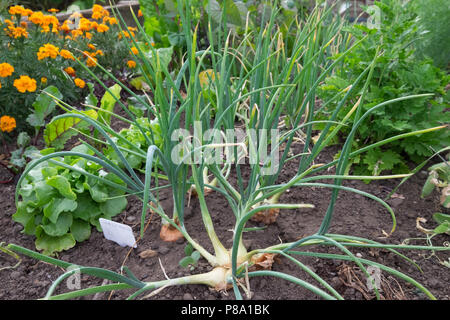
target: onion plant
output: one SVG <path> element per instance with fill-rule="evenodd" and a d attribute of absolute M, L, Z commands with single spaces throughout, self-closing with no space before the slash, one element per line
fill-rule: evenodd
<path fill-rule="evenodd" d="M 46 299 L 68 299 L 110 290 L 136 289 L 129 299 L 136 298 L 145 292 L 178 285 L 203 284 L 218 290 L 233 289 L 236 299 L 242 299 L 241 287 L 245 292 L 244 277 L 271 276 L 290 281 L 311 291 L 325 299 L 342 299 L 341 295 L 314 271 L 295 257 L 307 256 L 355 262 L 368 277 L 367 266 L 375 266 L 412 284 L 434 300 L 433 295 L 414 279 L 389 267 L 353 255 L 351 248 L 384 248 L 412 263 L 400 250 L 450 250 L 446 247 L 438 247 L 385 244 L 354 236 L 328 233 L 338 193 L 342 191 L 355 193 L 375 200 L 391 214 L 395 231 L 395 214 L 386 202 L 365 192 L 341 185 L 343 180 L 362 180 L 404 178 L 409 175 L 371 176 L 353 176 L 346 173 L 348 159 L 376 147 L 402 138 L 444 128 L 437 127 L 392 137 L 358 150 L 351 150 L 353 136 L 362 120 L 375 110 L 397 101 L 419 98 L 425 95 L 401 97 L 384 102 L 366 111 L 362 106 L 375 61 L 368 67 L 348 90 L 335 111 L 325 123 L 325 128 L 315 140 L 312 129 L 316 107 L 316 90 L 319 84 L 360 41 L 346 45 L 339 58 L 330 64 L 326 58 L 329 49 L 342 43 L 340 23 L 330 23 L 330 8 L 315 8 L 305 22 L 294 21 L 288 28 L 281 28 L 275 23 L 278 12 L 275 5 L 268 19 L 261 19 L 261 26 L 253 28 L 246 27 L 241 37 L 228 28 L 224 14 L 222 26 L 210 20 L 208 32 L 209 46 L 201 50 L 197 48 L 197 27 L 191 25 L 190 11 L 182 9 L 189 3 L 177 0 L 182 29 L 187 43 L 187 51 L 182 65 L 173 73 L 162 63 L 157 49 L 153 48 L 147 53 L 136 39 L 131 38 L 129 45 L 138 48 L 137 56 L 139 71 L 151 88 L 151 93 L 145 99 L 137 95 L 101 66 L 102 71 L 147 108 L 149 120 L 157 119 L 163 143 L 161 149 L 152 144 L 153 136 L 142 133 L 151 144 L 145 154 L 132 145 L 126 148 L 145 158 L 146 166 L 143 181 L 131 167 L 111 137 L 121 138 L 110 127 L 79 112 L 62 102 L 57 102 L 71 112 L 54 118 L 77 117 L 91 124 L 115 151 L 123 163 L 123 167 L 118 166 L 87 142 L 82 142 L 95 152 L 95 156 L 64 151 L 45 156 L 30 163 L 19 181 L 34 167 L 43 161 L 57 161 L 63 155 L 76 155 L 101 164 L 106 171 L 114 172 L 128 187 L 117 186 L 142 199 L 141 237 L 147 212 L 150 208 L 161 217 L 165 224 L 184 238 L 212 266 L 209 272 L 171 279 L 148 282 L 140 281 L 125 267 L 125 275 L 99 268 L 79 266 L 61 275 L 49 289 Z M 280 203 L 280 196 L 288 189 L 300 190 L 310 186 L 333 189 L 329 207 L 317 232 L 296 241 L 248 251 L 242 237 L 248 221 L 257 214 L 273 214 L 276 210 L 314 208 L 310 203 Z M 336 116 L 359 83 L 365 84 L 357 102 L 346 117 L 353 120 L 351 132 L 342 148 L 339 159 L 325 164 L 317 163 L 317 156 L 345 124 L 336 122 Z M 208 188 L 226 197 L 235 219 L 231 249 L 224 246 L 216 233 L 207 198 Z M 184 214 L 186 196 L 191 186 L 195 186 L 202 220 L 214 251 L 209 251 L 191 235 Z M 105 285 L 54 295 L 57 285 L 76 271 L 112 280 L 113 284 Z M 270 270 L 274 255 L 284 257 L 309 274 L 313 281 Z M 10 243 L 8 249 L 67 269 L 73 265 Z M 174 211 L 170 214 L 158 202 L 158 192 L 167 187 L 173 195 Z M 290 160 L 299 162 L 298 169 L 286 180 L 280 179 L 280 172 Z M 310 251 L 317 246 L 334 246 L 343 253 L 337 255 Z M 199 74 L 210 69 L 209 93 L 200 85 Z M 246 133 L 241 140 L 226 135 L 238 127 Z M 135 117 L 119 99 L 118 104 L 129 114 L 128 123 L 135 123 Z M 302 148 L 300 154 L 293 154 L 292 144 L 301 142 Z M 226 155 L 231 162 L 211 161 Z M 138 23 L 145 42 L 152 42 Z M 91 71 L 92 76 L 107 90 L 107 86 Z M 254 271 L 252 267 L 260 265 L 267 269 Z M 334 166 L 334 173 L 320 173 Z M 243 169 L 251 174 L 244 180 Z M 230 172 L 234 174 L 236 182 L 231 182 Z M 160 177 L 168 182 L 161 185 Z M 80 170 L 66 165 L 71 170 Z M 333 183 L 322 182 L 332 179 Z"/>

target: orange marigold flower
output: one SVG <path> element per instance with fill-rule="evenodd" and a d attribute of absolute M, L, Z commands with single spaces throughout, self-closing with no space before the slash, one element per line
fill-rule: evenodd
<path fill-rule="evenodd" d="M 76 74 L 75 70 L 71 67 L 68 67 L 64 69 L 65 72 L 71 76 L 75 76 Z"/>
<path fill-rule="evenodd" d="M 108 18 L 108 23 L 111 25 L 117 25 L 118 23 L 116 18 L 112 17 L 113 18 Z"/>
<path fill-rule="evenodd" d="M 95 55 L 99 55 L 103 56 L 104 54 L 105 53 L 101 50 L 97 50 L 94 54 Z"/>
<path fill-rule="evenodd" d="M 73 39 L 77 39 L 76 38 L 83 35 L 83 32 L 80 30 L 72 30 L 71 32 Z"/>
<path fill-rule="evenodd" d="M 71 52 L 65 49 L 62 49 L 60 52 L 60 56 L 65 59 L 74 60 L 75 60 Z"/>
<path fill-rule="evenodd" d="M 55 26 L 59 26 L 59 20 L 55 17 L 57 16 L 49 15 L 44 15 L 42 20 L 42 24 L 48 26 L 53 25 L 53 27 Z"/>
<path fill-rule="evenodd" d="M 96 4 L 97 5 L 94 5 L 92 9 L 93 13 L 92 15 L 92 19 L 98 20 L 104 17 L 108 17 L 109 16 L 109 12 L 101 6 Z"/>
<path fill-rule="evenodd" d="M 61 27 L 61 30 L 67 33 L 71 31 L 73 29 L 68 25 L 71 24 L 71 22 L 67 20 L 65 20 Z"/>
<path fill-rule="evenodd" d="M 97 60 L 98 62 L 97 58 L 90 56 L 89 56 L 86 61 L 86 65 L 89 67 L 95 67 L 97 64 Z"/>
<path fill-rule="evenodd" d="M 103 6 L 96 4 L 94 4 L 92 8 L 92 11 L 95 12 L 103 12 L 101 11 L 105 10 Z"/>
<path fill-rule="evenodd" d="M 143 15 L 142 11 L 140 8 L 138 11 L 138 17 L 142 17 Z"/>
<path fill-rule="evenodd" d="M 75 85 L 80 88 L 82 89 L 84 88 L 86 84 L 85 81 L 81 80 L 83 79 L 77 78 L 74 81 Z"/>
<path fill-rule="evenodd" d="M 12 26 L 8 27 L 9 31 L 8 35 L 16 39 L 22 37 L 28 38 L 28 33 L 26 29 L 22 27 L 10 27 Z"/>
<path fill-rule="evenodd" d="M 88 47 L 92 50 L 96 50 L 96 47 L 92 44 L 88 44 Z"/>
<path fill-rule="evenodd" d="M 85 33 L 85 38 L 90 40 L 91 38 L 92 40 L 92 35 L 93 37 L 92 33 L 88 32 Z"/>
<path fill-rule="evenodd" d="M 16 87 L 19 92 L 24 93 L 27 91 L 32 92 L 36 91 L 36 80 L 29 77 L 30 76 L 23 75 L 18 79 L 14 80 L 14 87 Z"/>
<path fill-rule="evenodd" d="M 132 47 L 131 50 L 131 51 L 134 55 L 138 55 L 139 52 L 137 48 L 136 47 Z"/>
<path fill-rule="evenodd" d="M 14 117 L 12 117 L 5 115 L 0 118 L 0 130 L 3 132 L 11 132 L 16 126 L 16 121 Z"/>
<path fill-rule="evenodd" d="M 53 59 L 55 59 L 59 54 L 59 48 L 49 43 L 48 43 L 43 46 L 39 48 L 39 52 L 37 53 L 38 59 L 39 60 L 49 57 Z"/>
<path fill-rule="evenodd" d="M 12 15 L 22 15 L 23 12 L 24 14 L 25 8 L 23 6 L 17 5 L 15 6 L 13 6 L 9 8 L 9 13 Z"/>
<path fill-rule="evenodd" d="M 26 9 L 22 12 L 22 16 L 31 16 L 33 13 L 34 12 L 30 9 Z"/>
<path fill-rule="evenodd" d="M 90 31 L 92 28 L 91 21 L 85 18 L 81 18 L 79 24 L 79 29 L 83 31 Z"/>
<path fill-rule="evenodd" d="M 42 84 L 46 84 L 47 82 L 47 78 L 45 77 L 41 77 L 41 82 Z"/>
<path fill-rule="evenodd" d="M 60 9 L 52 8 L 47 11 L 51 13 L 56 13 L 60 11 L 58 10 Z"/>
<path fill-rule="evenodd" d="M 39 11 L 40 12 L 34 12 L 30 15 L 28 19 L 33 23 L 37 25 L 38 25 L 42 24 L 44 20 L 44 16 L 43 13 Z"/>
<path fill-rule="evenodd" d="M 97 20 L 101 19 L 103 16 L 101 12 L 93 12 L 92 17 L 92 19 Z"/>
<path fill-rule="evenodd" d="M 136 62 L 132 60 L 130 60 L 127 62 L 127 66 L 130 68 L 135 68 L 136 66 Z"/>
<path fill-rule="evenodd" d="M 104 24 L 100 24 L 99 26 L 98 24 L 97 30 L 96 28 L 97 32 L 101 33 L 105 32 L 109 30 L 109 27 L 108 26 Z"/>
<path fill-rule="evenodd" d="M 122 39 L 122 37 L 129 38 L 130 38 L 130 36 L 134 37 L 135 35 L 132 31 L 128 32 L 129 31 L 122 31 L 122 32 L 118 34 L 119 39 Z"/>
<path fill-rule="evenodd" d="M 21 21 L 20 23 L 21 27 L 22 27 L 26 29 L 28 25 L 26 21 Z"/>
<path fill-rule="evenodd" d="M 1 63 L 0 66 L 0 77 L 7 77 L 11 75 L 14 71 L 14 67 L 8 63 Z"/>

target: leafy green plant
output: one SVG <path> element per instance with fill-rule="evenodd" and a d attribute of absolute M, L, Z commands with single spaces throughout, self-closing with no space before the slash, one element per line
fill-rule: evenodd
<path fill-rule="evenodd" d="M 324 102 L 318 117 L 326 120 L 336 109 L 340 97 L 344 96 L 356 78 L 375 57 L 376 63 L 363 106 L 366 111 L 382 101 L 412 94 L 432 93 L 432 95 L 410 101 L 400 101 L 374 112 L 362 124 L 355 138 L 355 144 L 359 147 L 384 139 L 389 136 L 399 134 L 413 130 L 419 130 L 448 123 L 450 119 L 447 111 L 449 106 L 449 96 L 445 89 L 450 77 L 434 66 L 430 60 L 418 59 L 414 54 L 414 43 L 419 36 L 419 30 L 415 21 L 415 16 L 409 6 L 410 2 L 402 3 L 396 0 L 385 0 L 374 2 L 381 12 L 381 25 L 379 29 L 369 29 L 363 25 L 354 25 L 345 29 L 354 40 L 365 39 L 360 46 L 347 55 L 332 75 L 326 78 L 324 84 L 319 87 L 319 95 Z M 431 148 L 438 149 L 450 143 L 450 135 L 448 130 L 440 130 L 429 133 L 393 142 L 389 149 L 378 147 L 361 156 L 354 158 L 351 162 L 355 174 L 369 174 L 378 175 L 389 170 L 395 173 L 408 172 L 407 161 L 420 162 L 432 154 Z M 353 121 L 354 114 L 346 119 L 345 117 L 359 98 L 360 85 L 350 98 L 348 105 L 341 109 L 338 115 L 338 120 Z M 348 125 L 341 130 L 341 135 L 344 139 L 351 131 Z M 324 125 L 320 125 L 315 128 L 320 129 Z M 341 55 L 336 54 L 334 60 Z"/>
<path fill-rule="evenodd" d="M 421 35 L 420 40 L 416 42 L 417 52 L 418 56 L 424 56 L 432 58 L 436 66 L 448 70 L 450 61 L 449 58 L 450 46 L 447 40 L 447 36 L 450 32 L 450 27 L 447 22 L 450 17 L 450 7 L 448 2 L 444 0 L 417 0 L 413 2 L 418 19 L 418 23 L 422 32 Z"/>
<path fill-rule="evenodd" d="M 35 247 L 47 255 L 52 255 L 75 246 L 76 242 L 81 242 L 89 238 L 91 233 L 91 225 L 96 226 L 98 230 L 102 230 L 97 219 L 101 218 L 110 219 L 121 212 L 128 205 L 123 191 L 97 181 L 91 176 L 101 176 L 105 179 L 120 185 L 125 184 L 112 173 L 103 172 L 98 164 L 90 162 L 81 157 L 71 156 L 43 161 L 27 173 L 26 177 L 17 188 L 22 199 L 17 205 L 17 210 L 13 217 L 14 221 L 18 222 L 24 226 L 23 233 L 36 236 Z M 79 146 L 72 149 L 73 153 L 94 154 L 86 146 Z M 69 171 L 66 166 L 72 166 L 77 168 L 78 172 Z M 42 150 L 43 155 L 51 153 L 51 149 Z"/>
<path fill-rule="evenodd" d="M 11 165 L 11 169 L 17 173 L 21 172 L 29 161 L 35 159 L 38 154 L 39 156 L 39 150 L 34 146 L 30 145 L 31 139 L 29 135 L 25 132 L 20 132 L 17 138 L 17 149 L 11 152 L 11 156 L 9 161 Z"/>
<path fill-rule="evenodd" d="M 193 246 L 191 244 L 187 244 L 184 250 L 186 256 L 179 262 L 180 266 L 184 268 L 188 268 L 189 267 L 191 271 L 194 270 L 195 266 L 197 266 L 198 261 L 201 257 L 200 253 L 198 251 L 194 250 Z"/>
<path fill-rule="evenodd" d="M 126 160 L 129 162 L 131 167 L 135 169 L 143 169 L 143 163 L 144 165 L 147 158 L 143 155 L 150 146 L 145 136 L 152 136 L 154 145 L 161 149 L 163 144 L 160 126 L 156 119 L 149 121 L 147 117 L 141 117 L 136 119 L 136 121 L 144 131 L 144 135 L 136 125 L 131 124 L 129 128 L 122 129 L 119 133 L 128 142 L 125 142 L 116 138 L 114 140 L 118 147 L 122 150 Z M 103 152 L 108 158 L 121 167 L 123 167 L 119 158 L 112 147 L 105 148 Z M 130 144 L 142 151 L 141 155 L 129 148 Z"/>
<path fill-rule="evenodd" d="M 219 35 L 212 36 L 213 29 L 208 29 L 210 45 L 206 50 L 197 50 L 197 30 L 191 23 L 191 11 L 182 9 L 189 2 L 177 0 L 178 10 L 188 50 L 178 73 L 173 74 L 160 63 L 152 64 L 141 49 L 137 65 L 152 93 L 151 100 L 143 100 L 105 68 L 98 67 L 139 102 L 146 106 L 149 120 L 158 119 L 163 148 L 155 146 L 155 133 L 146 134 L 136 117 L 121 100 L 116 100 L 130 118 L 122 121 L 134 124 L 141 132 L 149 146 L 145 155 L 145 176 L 142 180 L 124 155 L 123 150 L 112 138 L 117 138 L 133 147 L 131 143 L 104 123 L 86 116 L 72 108 L 70 113 L 55 117 L 53 121 L 75 117 L 90 124 L 100 133 L 104 143 L 112 147 L 123 167 L 109 160 L 107 156 L 87 142 L 83 143 L 94 155 L 66 151 L 47 155 L 29 165 L 19 181 L 19 185 L 36 166 L 57 157 L 79 156 L 96 163 L 126 183 L 115 187 L 138 197 L 143 202 L 140 229 L 142 239 L 148 208 L 161 217 L 163 224 L 160 235 L 176 239 L 179 234 L 193 247 L 186 252 L 194 260 L 199 255 L 209 263 L 210 271 L 167 280 L 142 282 L 126 268 L 126 275 L 99 268 L 78 266 L 76 271 L 111 280 L 115 283 L 53 295 L 57 286 L 75 271 L 67 271 L 54 281 L 45 298 L 50 299 L 68 299 L 110 290 L 135 289 L 128 299 L 133 299 L 148 291 L 179 285 L 202 284 L 219 291 L 232 288 L 236 299 L 243 299 L 242 291 L 250 295 L 245 279 L 261 276 L 272 276 L 301 286 L 325 299 L 344 299 L 341 295 L 316 272 L 295 258 L 305 256 L 355 262 L 368 278 L 367 266 L 374 266 L 413 285 L 434 300 L 433 294 L 408 275 L 371 260 L 360 258 L 352 252 L 352 248 L 382 248 L 418 266 L 397 250 L 424 250 L 449 251 L 448 247 L 384 244 L 360 237 L 328 233 L 338 196 L 341 191 L 353 192 L 372 199 L 386 208 L 392 218 L 391 234 L 396 228 L 395 214 L 388 204 L 377 197 L 353 188 L 342 186 L 342 180 L 404 178 L 410 175 L 370 176 L 347 175 L 346 169 L 351 159 L 376 147 L 421 134 L 441 130 L 441 126 L 391 136 L 379 142 L 352 151 L 354 137 L 360 126 L 372 113 L 393 103 L 424 98 L 424 94 L 398 97 L 382 102 L 365 111 L 363 102 L 354 105 L 350 132 L 337 160 L 322 164 L 316 158 L 344 125 L 336 116 L 361 82 L 360 101 L 364 101 L 374 70 L 376 60 L 371 61 L 340 100 L 336 112 L 325 120 L 314 120 L 316 92 L 319 85 L 349 53 L 363 43 L 356 41 L 332 63 L 319 59 L 334 41 L 338 41 L 339 29 L 334 25 L 328 29 L 322 23 L 331 13 L 330 8 L 316 8 L 307 19 L 307 27 L 292 27 L 294 34 L 283 32 L 284 28 L 276 24 L 277 10 L 271 10 L 267 22 L 263 18 L 259 31 L 246 30 L 245 41 L 233 41 L 224 22 Z M 303 208 L 315 209 L 311 203 L 283 203 L 283 194 L 289 189 L 306 190 L 310 187 L 333 189 L 328 208 L 316 233 L 288 243 L 276 243 L 266 248 L 247 250 L 243 237 L 251 237 L 255 228 L 246 228 L 248 221 L 258 213 L 289 209 L 299 213 Z M 234 222 L 231 247 L 227 248 L 217 234 L 211 211 L 216 209 L 208 205 L 206 187 L 219 193 L 227 200 Z M 199 212 L 213 251 L 193 238 L 185 213 L 186 195 L 193 184 L 196 189 Z M 218 135 L 236 127 L 236 121 L 248 132 L 242 140 L 216 141 L 212 136 L 197 134 L 192 140 L 193 133 L 216 128 Z M 315 279 L 309 281 L 270 269 L 276 256 L 286 259 Z M 10 243 L 7 249 L 68 269 L 71 265 Z M 199 79 L 200 72 L 213 69 L 215 94 L 205 97 Z M 228 148 L 235 180 L 224 174 L 225 162 L 209 161 L 212 155 L 220 155 L 222 146 Z M 173 201 L 173 212 L 168 214 L 158 199 L 162 188 L 169 188 Z M 293 159 L 300 159 L 298 165 L 287 178 L 279 179 L 283 169 Z M 327 124 L 313 145 L 312 126 L 319 123 Z M 314 250 L 317 246 L 338 248 L 343 254 L 329 254 Z M 294 155 L 292 146 L 299 135 L 304 144 L 300 152 Z M 213 187 L 205 177 L 205 169 L 218 181 Z M 255 158 L 248 164 L 240 164 L 241 155 Z M 100 183 L 112 183 L 101 177 L 89 176 Z M 325 170 L 336 165 L 335 174 L 330 174 Z M 261 152 L 271 145 L 268 158 Z M 109 90 L 99 77 L 92 73 L 103 87 Z M 78 168 L 72 165 L 65 168 L 78 172 Z M 164 175 L 167 181 L 160 183 L 159 175 Z M 274 157 L 279 151 L 280 156 L 277 162 Z M 375 286 L 377 299 L 381 294 Z M 316 36 L 321 29 L 323 37 Z M 244 178 L 245 167 L 249 174 Z M 287 113 L 291 118 L 284 121 Z"/>
<path fill-rule="evenodd" d="M 440 189 L 441 195 L 440 201 L 441 205 L 445 208 L 450 208 L 450 165 L 448 161 L 444 161 L 444 162 L 436 164 L 432 166 L 428 169 L 429 173 L 428 177 L 424 185 L 422 190 L 421 197 L 424 198 L 428 196 L 436 189 Z"/>
<path fill-rule="evenodd" d="M 63 96 L 58 89 L 54 86 L 50 86 L 46 88 L 37 96 L 35 101 L 32 106 L 33 106 L 33 112 L 28 116 L 26 120 L 31 126 L 35 128 L 35 141 L 37 138 L 41 128 L 45 126 L 45 121 L 46 117 L 52 114 L 55 109 L 56 104 L 52 97 L 52 96 L 62 100 Z"/>

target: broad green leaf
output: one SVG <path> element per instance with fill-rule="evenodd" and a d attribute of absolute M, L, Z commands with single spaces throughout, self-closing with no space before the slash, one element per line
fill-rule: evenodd
<path fill-rule="evenodd" d="M 421 196 L 423 198 L 427 197 L 428 196 L 432 193 L 435 188 L 435 183 L 434 185 L 433 181 L 435 178 L 430 174 L 427 179 L 422 189 Z"/>
<path fill-rule="evenodd" d="M 94 85 L 91 83 L 87 83 L 88 88 L 90 93 L 86 96 L 85 100 L 85 104 L 88 106 L 92 106 L 96 107 L 98 103 L 98 99 L 94 93 Z"/>
<path fill-rule="evenodd" d="M 75 246 L 76 242 L 72 234 L 69 233 L 59 237 L 53 237 L 46 234 L 42 232 L 35 242 L 36 248 L 38 250 L 43 250 L 43 254 L 48 255 L 53 255 L 57 252 L 60 252 L 64 250 L 67 250 Z"/>
<path fill-rule="evenodd" d="M 49 86 L 40 93 L 37 97 L 34 103 L 33 102 L 34 113 L 27 118 L 27 122 L 31 124 L 32 126 L 41 127 L 45 125 L 45 117 L 49 115 L 54 109 L 56 104 L 54 100 L 51 96 L 55 96 L 54 97 L 62 100 L 63 96 L 55 86 Z"/>
<path fill-rule="evenodd" d="M 59 175 L 48 178 L 46 181 L 47 184 L 53 187 L 58 190 L 61 195 L 71 200 L 75 200 L 77 198 L 76 194 L 72 191 L 70 182 L 64 177 L 60 175 Z"/>
<path fill-rule="evenodd" d="M 76 152 L 82 153 L 90 155 L 94 155 L 94 151 L 93 151 L 86 146 L 87 145 L 81 144 L 77 146 L 76 146 L 71 149 L 71 151 Z"/>
<path fill-rule="evenodd" d="M 132 85 L 135 89 L 145 91 L 150 91 L 150 87 L 145 80 L 145 78 L 144 76 L 141 76 L 134 78 L 130 81 L 130 85 Z M 131 99 L 135 97 L 130 98 Z"/>
<path fill-rule="evenodd" d="M 41 225 L 42 229 L 44 230 L 47 235 L 56 237 L 65 235 L 69 230 L 70 226 L 71 226 L 73 221 L 72 214 L 68 212 L 64 212 L 59 215 L 59 216 L 56 222 L 57 223 L 53 223 L 45 224 Z"/>
<path fill-rule="evenodd" d="M 57 175 L 58 174 L 58 170 L 56 168 L 52 167 L 46 167 L 42 168 L 42 174 L 44 178 L 50 178 Z"/>
<path fill-rule="evenodd" d="M 120 213 L 125 209 L 127 205 L 127 201 L 125 197 L 122 197 L 118 198 L 106 200 L 105 202 L 100 203 L 100 209 L 103 214 L 109 217 L 112 217 Z"/>
<path fill-rule="evenodd" d="M 437 223 L 441 224 L 447 222 L 449 222 L 450 224 L 450 215 L 441 213 L 435 213 L 434 215 L 433 213 L 433 218 Z"/>
<path fill-rule="evenodd" d="M 53 198 L 49 204 L 45 206 L 43 210 L 44 214 L 45 217 L 49 219 L 52 223 L 56 223 L 59 216 L 62 212 L 69 211 L 74 211 L 77 207 L 78 203 L 74 200 L 71 200 L 66 198 L 60 199 L 62 198 Z"/>
<path fill-rule="evenodd" d="M 37 206 L 42 206 L 48 203 L 56 196 L 58 196 L 58 192 L 51 186 L 49 185 L 44 181 L 39 181 L 34 184 L 33 189 L 34 189 L 36 193 L 36 197 L 38 201 Z"/>
<path fill-rule="evenodd" d="M 31 140 L 30 136 L 25 131 L 21 131 L 23 132 L 20 132 L 17 138 L 17 146 L 20 148 L 24 148 L 30 144 Z"/>
<path fill-rule="evenodd" d="M 122 89 L 119 84 L 116 84 L 109 88 L 110 92 L 106 92 L 102 98 L 100 104 L 100 109 L 108 111 L 113 113 L 117 100 L 120 100 L 121 96 L 120 95 Z M 109 125 L 110 123 L 111 118 L 111 114 L 106 112 L 100 111 L 98 113 L 99 120 L 103 123 Z"/>
<path fill-rule="evenodd" d="M 161 71 L 164 68 L 168 69 L 168 67 L 172 59 L 173 52 L 173 48 L 172 46 L 170 47 L 156 49 L 156 54 L 159 58 L 159 62 L 161 67 Z M 151 50 L 148 52 L 148 56 L 152 63 L 155 69 L 157 69 L 157 58 L 153 56 L 153 52 Z"/>
<path fill-rule="evenodd" d="M 179 263 L 180 266 L 184 268 L 186 268 L 190 265 L 193 265 L 197 262 L 190 256 L 186 257 L 184 257 Z"/>
<path fill-rule="evenodd" d="M 199 252 L 198 251 L 194 251 L 191 256 L 196 262 L 200 259 L 201 256 Z"/>
<path fill-rule="evenodd" d="M 91 225 L 95 226 L 98 232 L 102 232 L 102 230 L 101 226 L 99 222 L 99 218 L 102 216 L 98 216 L 100 217 L 95 217 L 91 218 L 89 222 L 90 222 Z"/>
<path fill-rule="evenodd" d="M 193 248 L 192 244 L 188 243 L 185 247 L 184 251 L 186 256 L 191 256 L 192 252 L 193 252 Z"/>
<path fill-rule="evenodd" d="M 206 10 L 213 20 L 214 20 L 218 23 L 222 22 L 222 16 L 225 11 L 227 23 L 239 26 L 241 26 L 243 23 L 242 15 L 245 16 L 247 10 L 245 6 L 242 2 L 237 3 L 232 0 L 224 0 L 218 1 L 214 0 L 210 0 L 206 6 Z"/>
<path fill-rule="evenodd" d="M 32 223 L 33 228 L 26 228 L 22 231 L 26 234 L 30 235 L 34 235 L 34 219 L 35 217 L 34 213 L 31 213 L 27 211 L 27 207 L 26 203 L 22 202 L 18 202 L 17 209 L 16 213 L 12 215 L 12 219 L 16 222 L 22 224 L 25 228 L 30 222 L 30 226 Z"/>
<path fill-rule="evenodd" d="M 106 186 L 99 183 L 96 183 L 92 186 L 86 183 L 84 186 L 88 188 L 90 193 L 93 200 L 97 202 L 105 202 L 109 197 L 108 193 L 108 189 Z"/>
<path fill-rule="evenodd" d="M 66 142 L 73 136 L 79 134 L 75 129 L 80 130 L 85 128 L 89 126 L 89 125 L 86 121 L 82 121 L 82 119 L 74 117 L 69 117 L 67 118 L 63 118 L 52 121 L 47 125 L 44 131 L 44 139 L 47 146 L 53 146 L 58 149 L 63 149 Z M 93 119 L 97 119 L 97 112 L 94 110 L 89 110 L 85 111 L 79 111 L 89 117 Z"/>
<path fill-rule="evenodd" d="M 77 200 L 78 204 L 76 208 L 73 212 L 73 217 L 79 219 L 81 219 L 85 221 L 90 221 L 91 218 L 97 216 L 101 214 L 101 211 L 98 203 L 94 201 L 88 192 L 84 192 L 84 193 L 78 195 Z"/>
<path fill-rule="evenodd" d="M 78 219 L 74 219 L 72 224 L 70 228 L 70 231 L 74 238 L 77 242 L 81 242 L 85 240 L 90 239 L 89 238 L 91 234 L 91 226 L 89 222 Z"/>
<path fill-rule="evenodd" d="M 441 224 L 437 227 L 434 229 L 434 233 L 437 234 L 447 233 L 447 235 L 450 231 L 450 222 L 446 221 L 445 222 Z"/>

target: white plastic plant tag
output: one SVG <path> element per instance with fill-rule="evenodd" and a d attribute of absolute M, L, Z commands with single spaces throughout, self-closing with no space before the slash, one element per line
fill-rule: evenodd
<path fill-rule="evenodd" d="M 105 239 L 113 241 L 123 247 L 127 246 L 136 248 L 137 247 L 135 238 L 132 230 L 130 226 L 119 223 L 101 218 L 100 217 L 99 221 L 104 233 Z"/>

